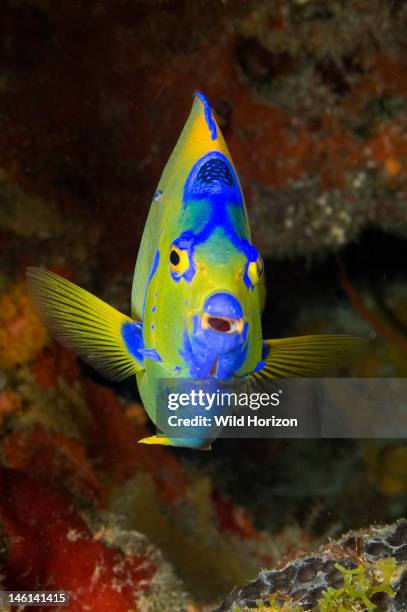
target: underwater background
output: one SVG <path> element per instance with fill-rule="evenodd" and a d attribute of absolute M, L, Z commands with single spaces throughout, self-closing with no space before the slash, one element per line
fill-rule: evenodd
<path fill-rule="evenodd" d="M 91 291 L 123 312 L 129 313 L 133 269 L 150 202 L 165 163 L 186 120 L 195 90 L 203 90 L 213 105 L 244 189 L 254 242 L 264 257 L 268 291 L 263 323 L 264 337 L 274 338 L 307 334 L 346 333 L 369 338 L 369 350 L 332 375 L 379 378 L 407 376 L 407 4 L 397 0 L 154 1 L 116 0 L 73 2 L 66 0 L 2 0 L 0 13 L 0 586 L 7 590 L 65 590 L 71 593 L 70 611 L 179 611 L 263 609 L 280 610 L 367 610 L 372 601 L 381 610 L 407 610 L 407 523 L 407 447 L 404 439 L 218 440 L 209 453 L 138 445 L 137 440 L 154 432 L 141 406 L 134 378 L 113 386 L 49 337 L 27 295 L 24 272 L 27 265 L 45 266 Z M 278 574 L 261 574 L 255 585 L 224 600 L 235 586 L 243 588 L 264 569 Z"/>

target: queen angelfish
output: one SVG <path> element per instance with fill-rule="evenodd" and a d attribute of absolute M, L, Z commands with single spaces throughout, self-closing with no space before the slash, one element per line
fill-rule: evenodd
<path fill-rule="evenodd" d="M 262 336 L 261 317 L 265 295 L 262 258 L 251 241 L 249 223 L 242 190 L 229 152 L 210 105 L 202 93 L 197 93 L 190 115 L 166 166 L 153 198 L 136 262 L 131 299 L 131 316 L 124 315 L 87 291 L 51 272 L 32 267 L 27 270 L 29 288 L 40 313 L 52 334 L 110 380 L 118 381 L 135 374 L 144 406 L 152 421 L 156 423 L 156 392 L 159 379 L 184 378 L 200 379 L 210 377 L 227 380 L 237 377 L 250 377 L 257 380 L 318 375 L 350 357 L 360 346 L 359 339 L 348 336 L 307 336 L 265 341 Z M 206 449 L 210 445 L 203 431 L 191 437 L 175 439 L 163 436 L 151 436 L 138 442 Z"/>

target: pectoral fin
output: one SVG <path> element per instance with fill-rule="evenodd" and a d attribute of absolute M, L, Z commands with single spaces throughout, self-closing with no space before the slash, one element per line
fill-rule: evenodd
<path fill-rule="evenodd" d="M 351 360 L 356 354 L 364 349 L 367 344 L 364 339 L 345 335 L 317 335 L 313 336 L 304 336 L 264 341 L 264 360 L 258 370 L 252 373 L 251 377 L 257 379 L 266 379 L 294 377 L 310 377 L 320 375 Z"/>
<path fill-rule="evenodd" d="M 90 293 L 56 274 L 39 268 L 29 267 L 26 272 L 30 294 L 50 332 L 63 344 L 74 351 L 97 370 L 111 380 L 119 381 L 143 369 L 141 354 L 139 361 L 134 351 L 130 351 L 125 341 L 125 337 L 133 336 L 133 344 L 139 333 L 141 345 L 141 325 L 132 320 Z M 134 333 L 128 334 L 131 327 Z M 122 330 L 126 330 L 125 336 Z"/>

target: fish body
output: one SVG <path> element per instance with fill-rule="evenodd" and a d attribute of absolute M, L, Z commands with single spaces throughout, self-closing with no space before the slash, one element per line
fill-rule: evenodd
<path fill-rule="evenodd" d="M 205 378 L 211 374 L 223 379 L 253 371 L 261 359 L 262 344 L 261 325 L 261 294 L 257 266 L 262 266 L 260 255 L 250 241 L 250 229 L 242 192 L 234 166 L 225 142 L 206 99 L 200 94 L 196 98 L 189 118 L 157 188 L 147 221 L 135 270 L 132 298 L 132 316 L 143 321 L 143 345 L 155 351 L 155 358 L 146 358 L 142 372 L 137 375 L 140 392 L 147 410 L 151 416 L 150 406 L 154 406 L 157 380 L 161 378 L 182 377 Z M 212 325 L 227 328 L 227 333 L 218 332 Z M 171 264 L 171 257 L 181 260 L 177 265 Z"/>
<path fill-rule="evenodd" d="M 249 223 L 243 194 L 234 165 L 209 103 L 203 94 L 197 93 L 191 113 L 161 177 L 150 208 L 135 267 L 131 301 L 131 317 L 127 317 L 84 290 L 54 274 L 37 268 L 29 268 L 27 273 L 32 296 L 52 333 L 110 379 L 118 380 L 135 373 L 143 404 L 152 421 L 156 422 L 156 395 L 160 379 L 202 379 L 215 378 L 225 380 L 244 377 L 255 379 L 318 374 L 352 353 L 359 344 L 357 339 L 345 336 L 318 336 L 266 341 L 262 339 L 261 318 L 265 295 L 262 258 L 251 240 Z M 173 439 L 163 436 L 154 436 L 142 442 L 205 448 L 210 444 L 203 428 L 191 437 Z"/>

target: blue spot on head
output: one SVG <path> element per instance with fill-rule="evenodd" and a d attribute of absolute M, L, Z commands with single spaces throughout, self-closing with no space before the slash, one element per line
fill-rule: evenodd
<path fill-rule="evenodd" d="M 206 154 L 197 161 L 193 167 L 189 175 L 185 185 L 183 197 L 185 207 L 190 200 L 196 200 L 207 199 L 217 204 L 242 206 L 243 198 L 237 176 L 230 162 L 225 155 L 217 151 L 213 151 Z"/>
<path fill-rule="evenodd" d="M 229 168 L 229 164 L 223 160 L 214 158 L 216 159 L 210 159 L 201 166 L 196 177 L 196 183 L 200 185 L 206 184 L 209 185 L 214 184 L 223 185 L 227 187 L 232 187 L 235 185 L 235 181 Z"/>
<path fill-rule="evenodd" d="M 201 91 L 197 91 L 195 95 L 199 98 L 202 103 L 204 107 L 204 113 L 206 122 L 211 135 L 211 139 L 214 140 L 217 138 L 217 128 L 216 123 L 213 117 L 212 110 L 209 102 L 205 95 Z"/>

